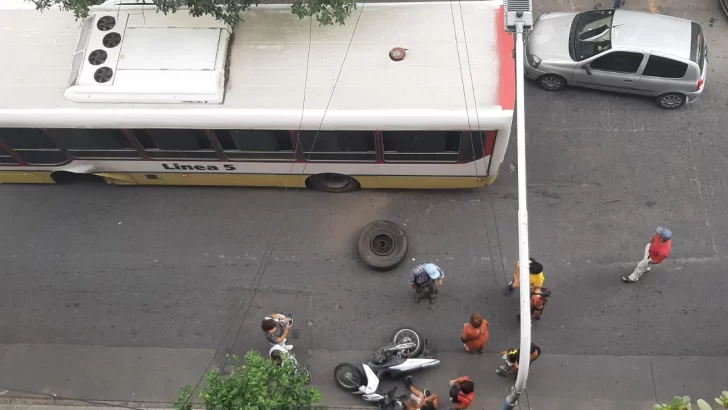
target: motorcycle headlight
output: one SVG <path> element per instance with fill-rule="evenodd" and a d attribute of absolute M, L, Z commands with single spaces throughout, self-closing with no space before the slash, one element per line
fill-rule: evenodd
<path fill-rule="evenodd" d="M 527 55 L 527 59 L 530 66 L 534 68 L 537 68 L 540 64 L 542 60 L 537 56 L 533 55 Z"/>

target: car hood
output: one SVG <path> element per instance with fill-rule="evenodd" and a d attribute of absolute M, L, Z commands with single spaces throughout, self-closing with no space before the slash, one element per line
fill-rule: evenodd
<path fill-rule="evenodd" d="M 573 19 L 579 13 L 548 13 L 543 15 L 536 21 L 532 30 L 528 35 L 527 54 L 534 55 L 544 60 L 571 60 L 569 53 L 569 36 Z"/>

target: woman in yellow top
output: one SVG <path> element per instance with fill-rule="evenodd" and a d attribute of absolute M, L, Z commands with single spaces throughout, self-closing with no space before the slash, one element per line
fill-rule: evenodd
<path fill-rule="evenodd" d="M 529 269 L 530 275 L 529 279 L 531 291 L 532 292 L 536 289 L 540 289 L 544 284 L 543 266 L 533 258 L 529 258 Z M 520 287 L 520 262 L 518 260 L 514 274 L 514 280 L 507 285 L 506 296 L 508 296 L 512 293 L 514 289 Z"/>

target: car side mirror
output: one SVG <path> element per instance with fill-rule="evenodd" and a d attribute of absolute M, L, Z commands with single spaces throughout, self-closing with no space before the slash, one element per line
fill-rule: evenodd
<path fill-rule="evenodd" d="M 589 63 L 584 63 L 586 64 L 581 65 L 581 68 L 585 70 L 588 75 L 592 75 L 591 69 Z"/>

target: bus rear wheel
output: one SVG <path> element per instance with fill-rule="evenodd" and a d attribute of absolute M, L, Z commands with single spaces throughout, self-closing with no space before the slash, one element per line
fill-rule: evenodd
<path fill-rule="evenodd" d="M 308 178 L 307 182 L 307 186 L 314 189 L 325 192 L 338 193 L 350 192 L 358 190 L 360 186 L 359 182 L 355 179 L 346 175 L 331 173 L 315 174 Z"/>

